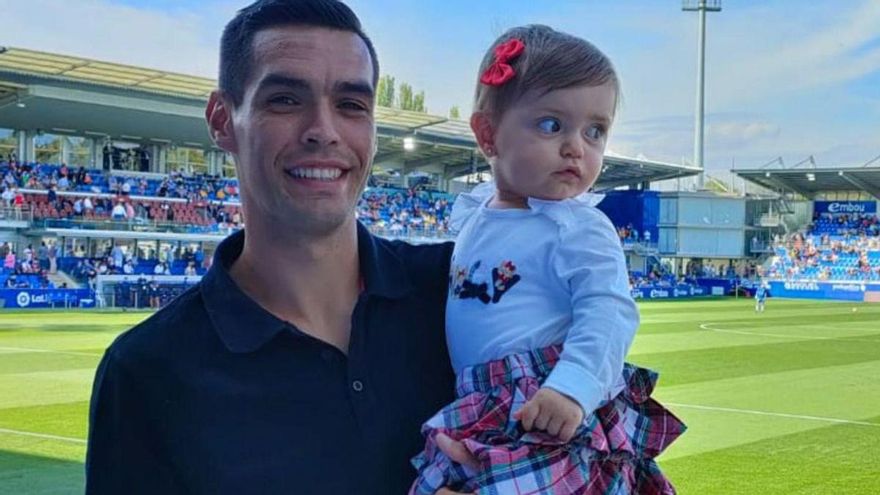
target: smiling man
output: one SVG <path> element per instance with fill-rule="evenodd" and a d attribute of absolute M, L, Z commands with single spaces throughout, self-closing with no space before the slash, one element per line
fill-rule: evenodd
<path fill-rule="evenodd" d="M 207 493 L 404 494 L 415 475 L 408 459 L 421 449 L 420 424 L 452 397 L 453 381 L 442 327 L 451 244 L 416 247 L 376 238 L 355 220 L 355 206 L 370 171 L 376 143 L 374 111 L 378 63 L 372 45 L 351 10 L 335 0 L 261 0 L 240 11 L 225 29 L 222 40 L 219 89 L 210 96 L 206 111 L 207 124 L 217 145 L 235 157 L 247 230 L 228 237 L 218 248 L 212 268 L 199 285 L 138 326 L 121 335 L 107 351 L 97 371 L 92 400 L 87 465 L 87 493 Z"/>

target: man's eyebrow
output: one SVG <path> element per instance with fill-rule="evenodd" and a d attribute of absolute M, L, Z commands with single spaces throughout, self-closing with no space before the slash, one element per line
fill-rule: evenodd
<path fill-rule="evenodd" d="M 274 73 L 266 76 L 259 82 L 257 90 L 261 90 L 271 86 L 283 86 L 290 89 L 309 90 L 310 86 L 307 81 L 299 78 Z"/>
<path fill-rule="evenodd" d="M 334 86 L 335 91 L 341 93 L 352 93 L 359 94 L 365 97 L 372 98 L 375 94 L 372 84 L 364 81 L 339 81 Z"/>
<path fill-rule="evenodd" d="M 282 86 L 290 89 L 307 91 L 311 91 L 311 86 L 305 79 L 274 73 L 266 76 L 259 82 L 257 91 L 273 86 Z M 375 93 L 372 85 L 368 82 L 359 80 L 353 81 L 339 81 L 334 86 L 334 91 L 339 93 L 358 94 L 368 98 L 373 98 Z"/>

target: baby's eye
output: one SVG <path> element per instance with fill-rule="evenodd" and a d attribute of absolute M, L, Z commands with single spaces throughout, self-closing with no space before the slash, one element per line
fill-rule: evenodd
<path fill-rule="evenodd" d="M 553 134 L 559 132 L 561 129 L 561 124 L 558 119 L 550 117 L 539 119 L 537 124 L 538 128 L 543 132 L 549 134 Z"/>
<path fill-rule="evenodd" d="M 586 136 L 590 139 L 597 140 L 604 138 L 606 133 L 606 130 L 604 126 L 597 124 L 588 128 L 586 132 L 585 131 Z"/>

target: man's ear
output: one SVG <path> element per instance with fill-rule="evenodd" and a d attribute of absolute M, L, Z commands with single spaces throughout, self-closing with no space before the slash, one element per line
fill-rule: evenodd
<path fill-rule="evenodd" d="M 488 158 L 494 157 L 497 153 L 497 149 L 495 145 L 495 129 L 491 119 L 487 113 L 483 112 L 476 112 L 471 115 L 470 121 L 470 125 L 479 146 L 483 154 Z"/>
<path fill-rule="evenodd" d="M 208 101 L 205 112 L 205 116 L 211 138 L 218 147 L 230 153 L 237 154 L 237 147 L 232 120 L 232 104 L 227 95 L 219 90 L 215 90 L 211 94 Z"/>

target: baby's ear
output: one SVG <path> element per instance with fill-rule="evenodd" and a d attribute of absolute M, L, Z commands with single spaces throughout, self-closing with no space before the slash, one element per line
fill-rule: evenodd
<path fill-rule="evenodd" d="M 470 121 L 470 125 L 479 146 L 484 155 L 488 158 L 495 156 L 497 152 L 495 145 L 495 128 L 489 115 L 484 112 L 476 112 L 471 115 Z"/>

